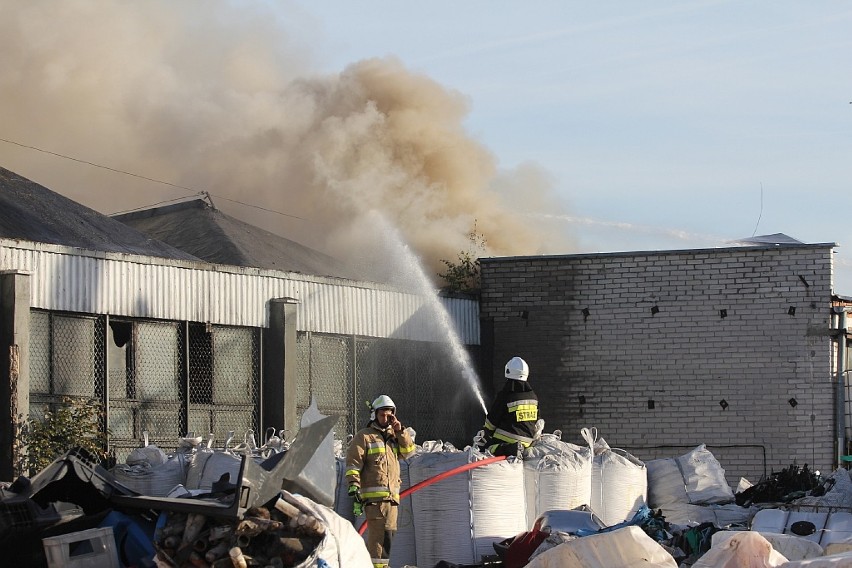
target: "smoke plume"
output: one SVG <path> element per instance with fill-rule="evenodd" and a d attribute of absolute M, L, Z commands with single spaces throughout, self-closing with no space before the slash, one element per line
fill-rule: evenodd
<path fill-rule="evenodd" d="M 403 62 L 391 57 L 354 62 L 338 74 L 318 75 L 308 39 L 318 34 L 314 21 L 284 3 L 252 3 L 215 0 L 173 2 L 0 0 L 0 50 L 0 138 L 183 186 L 185 190 L 111 172 L 0 141 L 0 165 L 106 214 L 191 195 L 194 190 L 209 191 L 216 206 L 232 215 L 342 259 L 376 262 L 370 252 L 380 250 L 369 211 L 377 211 L 396 226 L 433 273 L 472 245 L 468 235 L 474 227 L 488 243 L 481 256 L 569 252 L 566 235 L 527 214 L 563 212 L 545 172 L 532 164 L 504 172 L 484 145 L 470 136 L 462 126 L 471 104 L 466 97 L 406 68 Z M 268 211 L 244 207 L 229 200 L 257 205 Z"/>

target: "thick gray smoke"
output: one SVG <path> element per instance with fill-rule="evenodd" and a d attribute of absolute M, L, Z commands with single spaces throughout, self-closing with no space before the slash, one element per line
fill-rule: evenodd
<path fill-rule="evenodd" d="M 443 268 L 440 259 L 453 259 L 470 245 L 468 234 L 474 226 L 487 240 L 486 256 L 570 252 L 562 230 L 551 230 L 526 214 L 562 212 L 546 175 L 534 166 L 499 172 L 495 158 L 463 129 L 470 101 L 391 58 L 358 61 L 336 75 L 317 75 L 308 45 L 315 32 L 309 19 L 285 4 L 215 1 L 104 1 L 0 0 L 0 137 L 213 194 L 216 205 L 232 215 L 338 257 L 370 262 L 377 238 L 365 213 L 376 210 L 396 226 L 433 273 Z M 193 193 L 76 163 L 0 142 L 0 164 L 102 212 L 122 211 Z M 284 216 L 238 206 L 215 195 L 289 214 Z"/>

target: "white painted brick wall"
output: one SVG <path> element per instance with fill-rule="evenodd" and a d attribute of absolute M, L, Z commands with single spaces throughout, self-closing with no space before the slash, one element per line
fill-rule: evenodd
<path fill-rule="evenodd" d="M 705 442 L 721 461 L 733 483 L 742 475 L 754 481 L 795 461 L 828 470 L 833 462 L 833 394 L 830 338 L 808 335 L 808 327 L 827 329 L 830 325 L 832 252 L 830 245 L 808 245 L 792 247 L 740 248 L 650 253 L 483 259 L 481 316 L 493 327 L 494 387 L 502 385 L 502 365 L 513 355 L 523 356 L 531 366 L 530 382 L 539 395 L 548 431 L 562 428 L 566 440 L 581 444 L 580 428 L 594 425 L 611 446 L 624 448 L 642 459 L 680 455 Z M 730 405 L 724 410 L 718 403 L 724 399 Z M 787 401 L 793 397 L 797 402 L 795 409 Z M 648 400 L 654 400 L 655 409 L 648 409 Z"/>

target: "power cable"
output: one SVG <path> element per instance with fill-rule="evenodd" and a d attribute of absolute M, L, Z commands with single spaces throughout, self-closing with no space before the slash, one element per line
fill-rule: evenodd
<path fill-rule="evenodd" d="M 61 158 L 103 169 L 116 173 L 122 174 L 184 190 L 193 192 L 193 196 L 208 195 L 241 205 L 292 218 L 302 220 L 307 220 L 298 216 L 274 210 L 232 199 L 222 196 L 165 181 L 110 167 L 29 145 L 3 138 L 0 138 L 0 141 L 28 149 L 44 153 Z M 164 203 L 178 201 L 183 198 L 168 200 L 134 209 L 110 214 L 113 215 L 146 209 Z"/>

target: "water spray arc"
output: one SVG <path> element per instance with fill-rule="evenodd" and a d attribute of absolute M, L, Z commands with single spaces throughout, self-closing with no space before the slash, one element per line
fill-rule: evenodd
<path fill-rule="evenodd" d="M 434 317 L 448 343 L 454 359 L 459 366 L 465 383 L 472 391 L 483 412 L 487 414 L 487 408 L 483 398 L 478 375 L 447 311 L 440 301 L 438 295 L 418 258 L 406 244 L 398 230 L 394 227 L 378 212 L 372 211 L 370 215 L 376 218 L 375 227 L 381 228 L 381 232 L 387 237 L 407 270 L 407 276 L 406 283 L 415 288 L 415 292 L 425 300 L 427 309 Z"/>

